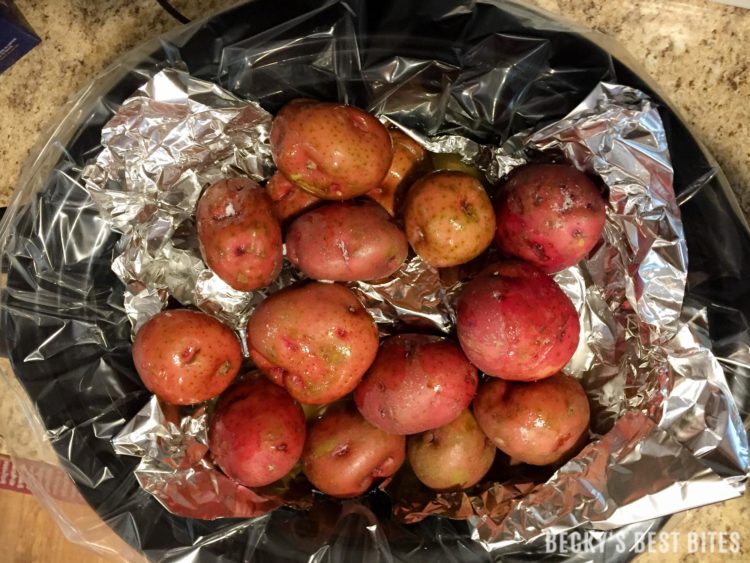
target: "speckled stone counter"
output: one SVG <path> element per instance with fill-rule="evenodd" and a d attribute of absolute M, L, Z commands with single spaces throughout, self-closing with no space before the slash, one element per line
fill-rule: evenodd
<path fill-rule="evenodd" d="M 696 0 L 532 0 L 532 4 L 614 37 L 630 51 L 631 59 L 657 80 L 663 92 L 672 100 L 722 167 L 734 189 L 746 215 L 750 216 L 750 27 L 750 11 Z M 179 25 L 152 0 L 98 0 L 92 3 L 81 0 L 19 0 L 15 1 L 43 42 L 0 77 L 0 159 L 0 205 L 7 205 L 22 164 L 39 139 L 40 133 L 62 105 L 124 52 L 143 41 Z M 744 531 L 750 505 L 750 495 L 740 499 L 692 511 L 672 518 L 666 530 L 678 533 L 677 552 L 642 554 L 640 562 L 703 561 L 750 561 L 750 531 L 745 531 L 738 554 L 689 553 L 688 533 Z M 29 437 L 18 441 L 33 443 L 27 424 L 9 393 L 0 385 L 0 434 Z M 233 0 L 173 0 L 173 4 L 190 18 L 197 18 L 237 3 Z M 35 456 L 33 446 L 27 453 Z"/>

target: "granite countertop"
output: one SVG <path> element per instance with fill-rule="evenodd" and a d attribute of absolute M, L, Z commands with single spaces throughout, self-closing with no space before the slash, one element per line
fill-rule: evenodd
<path fill-rule="evenodd" d="M 531 0 L 534 4 L 585 26 L 615 37 L 628 49 L 632 59 L 654 77 L 723 168 L 746 215 L 750 217 L 750 46 L 750 11 L 696 0 L 631 0 L 627 3 L 613 0 Z M 179 25 L 152 0 L 99 0 L 93 3 L 76 0 L 16 0 L 16 4 L 42 39 L 42 43 L 0 77 L 0 106 L 7 109 L 0 113 L 0 157 L 5 165 L 0 168 L 0 205 L 7 205 L 22 164 L 38 140 L 40 133 L 64 102 L 124 52 L 143 41 Z M 750 533 L 746 533 L 740 553 L 734 555 L 690 554 L 686 539 L 688 532 L 714 532 L 744 530 L 750 506 L 750 496 L 672 517 L 666 530 L 682 533 L 677 552 L 643 554 L 640 562 L 699 561 L 742 561 L 750 558 Z M 33 443 L 26 424 L 11 393 L 0 386 L 0 435 L 22 437 L 14 442 Z M 196 18 L 235 4 L 236 0 L 174 0 L 172 4 L 189 17 Z M 46 456 L 39 448 L 29 447 L 29 455 Z"/>

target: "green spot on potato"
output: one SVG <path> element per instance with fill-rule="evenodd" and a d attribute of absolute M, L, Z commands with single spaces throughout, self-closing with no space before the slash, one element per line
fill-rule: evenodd
<path fill-rule="evenodd" d="M 231 364 L 228 360 L 223 362 L 219 368 L 216 373 L 216 375 L 220 377 L 225 375 L 229 372 L 231 365 Z"/>
<path fill-rule="evenodd" d="M 463 468 L 456 468 L 450 473 L 451 479 L 456 485 L 461 486 L 469 481 L 470 475 L 468 470 Z"/>
<path fill-rule="evenodd" d="M 334 344 L 332 345 L 323 345 L 320 347 L 318 352 L 319 356 L 331 366 L 337 366 L 346 360 L 350 356 L 348 348 Z"/>
<path fill-rule="evenodd" d="M 328 455 L 335 450 L 338 445 L 338 439 L 334 438 L 329 438 L 318 443 L 314 448 L 312 452 L 313 457 L 318 458 L 323 457 Z"/>
<path fill-rule="evenodd" d="M 303 382 L 305 394 L 308 399 L 313 399 L 319 396 L 326 391 L 326 385 L 319 385 L 312 382 L 312 381 L 307 380 Z"/>

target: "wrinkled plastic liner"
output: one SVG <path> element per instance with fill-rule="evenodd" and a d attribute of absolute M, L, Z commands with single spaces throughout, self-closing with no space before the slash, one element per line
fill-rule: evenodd
<path fill-rule="evenodd" d="M 681 220 L 672 187 L 672 167 L 661 118 L 650 100 L 639 90 L 602 82 L 567 116 L 536 131 L 530 129 L 513 136 L 500 146 L 482 145 L 458 135 L 427 138 L 388 116 L 389 121 L 433 151 L 456 153 L 483 172 L 493 187 L 510 171 L 534 158 L 558 156 L 603 180 L 609 203 L 603 243 L 584 263 L 559 273 L 555 278 L 573 301 L 582 320 L 582 342 L 565 371 L 581 379 L 593 403 L 592 429 L 603 435 L 539 486 L 522 474 L 508 483 L 500 469 L 498 482 L 490 479 L 467 493 L 427 493 L 412 479 L 397 479 L 390 492 L 396 517 L 411 523 L 430 515 L 472 519 L 481 540 L 500 544 L 533 539 L 546 531 L 592 523 L 604 529 L 645 519 L 640 508 L 645 498 L 672 511 L 692 507 L 691 480 L 706 486 L 702 463 L 691 462 L 698 452 L 667 431 L 678 423 L 710 437 L 730 432 L 742 437 L 744 429 L 730 397 L 703 405 L 700 417 L 684 412 L 683 404 L 695 399 L 696 388 L 682 384 L 697 363 L 708 363 L 713 380 L 723 376 L 717 362 L 679 322 L 687 270 L 687 256 Z M 243 165 L 250 151 L 267 156 L 271 117 L 254 102 L 243 102 L 214 86 L 172 69 L 160 72 L 125 103 L 103 130 L 104 150 L 83 174 L 85 185 L 111 224 L 124 235 L 112 268 L 127 287 L 144 288 L 160 299 L 167 293 L 187 305 L 197 305 L 239 329 L 268 291 L 241 293 L 218 281 L 212 294 L 200 293 L 198 279 L 214 276 L 201 261 L 193 233 L 181 227 L 190 221 L 202 186 L 235 169 L 260 179 L 270 176 L 271 166 L 258 157 Z M 194 407 L 174 426 L 154 399 L 114 438 L 115 452 L 142 458 L 135 472 L 140 484 L 176 515 L 208 518 L 258 516 L 284 504 L 300 507 L 291 476 L 269 490 L 251 490 L 233 483 L 212 464 L 206 450 L 208 418 L 205 407 Z M 454 300 L 470 274 L 450 284 L 415 256 L 387 282 L 351 284 L 384 331 L 415 325 L 449 333 L 454 327 Z M 745 471 L 746 439 L 724 445 L 727 464 L 714 476 L 716 499 L 722 499 Z M 632 479 L 623 500 L 609 492 L 623 486 L 622 465 L 635 474 L 662 473 L 658 489 Z M 299 281 L 288 263 L 270 292 Z M 130 316 L 134 328 L 158 307 L 147 307 Z M 174 259 L 175 236 L 178 232 L 188 260 Z M 472 264 L 474 272 L 494 259 L 492 250 Z M 720 443 L 701 440 L 700 456 L 720 447 Z M 651 452 L 629 464 L 623 458 L 632 450 Z M 687 490 L 683 503 L 661 502 Z M 425 95 L 413 92 L 415 108 Z M 312 491 L 308 484 L 307 507 L 312 503 Z"/>
<path fill-rule="evenodd" d="M 2 326 L 15 376 L 35 404 L 37 421 L 88 502 L 129 543 L 154 559 L 217 560 L 484 560 L 535 550 L 533 539 L 579 526 L 592 537 L 610 528 L 645 529 L 633 523 L 742 494 L 747 471 L 747 439 L 733 394 L 744 415 L 747 403 L 750 237 L 718 169 L 655 91 L 616 59 L 567 26 L 510 2 L 480 2 L 464 5 L 421 2 L 290 2 L 282 14 L 273 1 L 260 0 L 237 8 L 127 56 L 80 96 L 26 171 L 2 227 L 4 268 Z M 600 178 L 610 203 L 603 243 L 586 262 L 555 276 L 582 316 L 583 343 L 566 370 L 582 379 L 593 405 L 592 440 L 578 456 L 554 472 L 496 464 L 486 482 L 465 493 L 435 494 L 421 487 L 407 471 L 361 500 L 340 502 L 313 493 L 300 474 L 264 490 L 249 490 L 223 478 L 206 457 L 205 406 L 175 411 L 150 399 L 133 368 L 129 345 L 134 328 L 173 299 L 208 311 L 239 330 L 263 294 L 232 293 L 204 266 L 196 249 L 191 213 L 203 186 L 219 177 L 237 174 L 266 179 L 272 169 L 267 139 L 270 116 L 289 99 L 302 96 L 351 103 L 370 110 L 436 152 L 456 153 L 482 169 L 491 185 L 526 161 L 566 160 Z M 385 334 L 414 323 L 440 333 L 453 327 L 453 300 L 470 273 L 442 278 L 414 257 L 386 284 L 352 284 Z M 278 287 L 299 278 L 288 265 Z"/>

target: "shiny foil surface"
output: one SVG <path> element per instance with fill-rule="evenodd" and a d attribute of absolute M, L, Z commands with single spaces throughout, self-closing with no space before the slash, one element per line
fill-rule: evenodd
<path fill-rule="evenodd" d="M 273 165 L 268 141 L 272 116 L 256 103 L 239 99 L 212 83 L 195 79 L 180 70 L 167 69 L 158 73 L 125 102 L 102 130 L 102 149 L 94 163 L 87 166 L 81 175 L 84 185 L 113 229 L 124 234 L 119 245 L 120 254 L 114 257 L 113 270 L 126 285 L 126 311 L 135 330 L 166 303 L 164 296 L 168 293 L 184 305 L 194 305 L 214 314 L 235 328 L 239 328 L 258 297 L 232 289 L 204 265 L 199 252 L 193 214 L 203 188 L 222 178 L 242 175 L 260 181 L 270 175 Z"/>
<path fill-rule="evenodd" d="M 405 125 L 430 114 L 424 105 L 384 94 L 372 107 L 383 121 L 403 130 L 433 152 L 454 153 L 483 172 L 492 197 L 509 171 L 528 162 L 568 161 L 601 180 L 609 202 L 603 243 L 583 262 L 554 276 L 576 307 L 581 320 L 581 345 L 565 370 L 582 381 L 592 404 L 591 440 L 577 456 L 551 473 L 520 467 L 493 470 L 494 479 L 459 493 L 431 493 L 405 474 L 387 485 L 396 518 L 411 524 L 433 514 L 468 520 L 473 538 L 493 550 L 583 525 L 604 530 L 740 495 L 748 469 L 747 437 L 721 368 L 699 333 L 681 318 L 688 260 L 682 224 L 672 185 L 673 173 L 664 127 L 656 105 L 640 90 L 611 83 L 599 83 L 576 108 L 560 120 L 512 136 L 500 146 L 484 145 L 456 134 L 436 136 L 428 118 L 420 129 Z M 202 189 L 221 177 L 244 174 L 262 182 L 273 170 L 268 139 L 271 115 L 251 100 L 243 100 L 179 70 L 167 69 L 157 74 L 126 101 L 102 132 L 103 152 L 84 170 L 85 186 L 114 230 L 123 233 L 111 268 L 126 285 L 125 309 L 134 329 L 166 305 L 168 296 L 211 313 L 242 334 L 248 315 L 267 294 L 303 278 L 287 263 L 274 286 L 251 294 L 233 290 L 215 276 L 200 260 L 192 216 Z M 206 445 L 207 406 L 169 413 L 154 398 L 112 440 L 117 452 L 141 458 L 135 473 L 140 484 L 173 514 L 210 519 L 261 515 L 283 504 L 308 509 L 313 503 L 310 487 L 300 477 L 266 490 L 250 490 L 233 483 L 211 464 Z M 470 267 L 450 272 L 433 270 L 413 255 L 391 279 L 350 284 L 385 335 L 409 326 L 448 334 L 454 328 L 454 299 L 475 268 L 494 259 L 490 250 Z"/>

